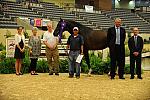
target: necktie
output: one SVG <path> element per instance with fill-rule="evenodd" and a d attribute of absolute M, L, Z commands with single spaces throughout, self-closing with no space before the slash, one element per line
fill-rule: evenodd
<path fill-rule="evenodd" d="M 137 37 L 136 35 L 134 39 L 135 43 L 135 47 L 137 47 Z"/>
<path fill-rule="evenodd" d="M 116 44 L 120 44 L 120 34 L 118 26 L 116 29 Z"/>

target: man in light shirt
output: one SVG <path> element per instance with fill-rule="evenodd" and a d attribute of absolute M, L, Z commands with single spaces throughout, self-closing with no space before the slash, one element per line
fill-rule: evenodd
<path fill-rule="evenodd" d="M 116 18 L 114 22 L 114 26 L 109 28 L 108 30 L 107 37 L 107 43 L 109 48 L 110 54 L 111 63 L 110 61 L 111 69 L 111 71 L 110 76 L 111 74 L 111 79 L 114 79 L 115 77 L 116 66 L 118 66 L 118 71 L 119 79 L 126 79 L 124 78 L 124 74 L 125 58 L 125 44 L 124 44 L 126 36 L 126 32 L 124 28 L 122 27 L 121 26 L 121 20 L 120 18 Z"/>
<path fill-rule="evenodd" d="M 53 34 L 54 31 L 52 27 L 52 22 L 48 22 L 47 24 L 47 28 L 48 30 L 44 33 L 43 37 L 43 41 L 46 46 L 46 55 L 49 67 L 49 75 L 53 75 L 54 72 L 56 74 L 54 75 L 59 75 L 59 54 L 57 45 L 58 43 L 58 37 L 55 37 Z"/>

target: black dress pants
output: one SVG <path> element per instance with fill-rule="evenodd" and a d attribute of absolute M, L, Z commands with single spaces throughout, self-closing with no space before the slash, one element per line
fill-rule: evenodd
<path fill-rule="evenodd" d="M 30 71 L 36 71 L 37 60 L 39 59 L 36 58 L 31 58 L 30 69 Z"/>
<path fill-rule="evenodd" d="M 139 56 L 135 56 L 132 54 L 130 54 L 130 70 L 131 76 L 134 76 L 135 72 L 134 74 L 135 66 L 135 62 L 136 64 L 136 74 L 139 76 L 137 77 L 141 77 L 141 54 L 137 55 Z"/>
<path fill-rule="evenodd" d="M 110 54 L 111 64 L 111 74 L 110 72 L 111 77 L 115 77 L 115 73 L 118 65 L 118 72 L 119 78 L 122 78 L 124 74 L 125 59 L 125 53 L 124 46 L 116 45 L 115 44 L 115 48 L 112 49 L 114 50 L 110 50 Z"/>

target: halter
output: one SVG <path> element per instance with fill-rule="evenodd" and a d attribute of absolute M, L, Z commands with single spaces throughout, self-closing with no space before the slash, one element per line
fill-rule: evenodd
<path fill-rule="evenodd" d="M 66 26 L 66 22 L 64 20 L 60 22 L 60 30 L 58 35 L 59 39 L 59 43 L 63 42 L 61 41 L 62 37 L 62 35 L 63 31 Z"/>

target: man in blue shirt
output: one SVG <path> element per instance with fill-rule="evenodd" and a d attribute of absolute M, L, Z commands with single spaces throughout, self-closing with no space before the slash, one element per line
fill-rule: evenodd
<path fill-rule="evenodd" d="M 73 34 L 69 36 L 67 43 L 67 48 L 66 46 L 67 52 L 69 48 L 70 49 L 69 56 L 69 78 L 73 78 L 74 74 L 74 67 L 76 67 L 76 78 L 80 78 L 80 63 L 77 63 L 76 60 L 79 55 L 79 54 L 83 54 L 83 46 L 84 42 L 83 38 L 79 33 L 78 35 L 79 31 L 79 28 L 78 27 L 74 27 L 73 30 Z"/>

